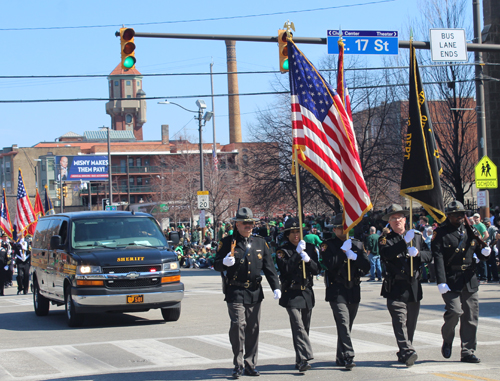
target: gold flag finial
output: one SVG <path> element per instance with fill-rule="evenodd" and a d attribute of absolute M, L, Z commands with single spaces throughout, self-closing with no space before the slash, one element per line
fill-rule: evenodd
<path fill-rule="evenodd" d="M 291 29 L 292 30 L 295 32 L 295 28 L 293 22 L 291 22 L 288 20 L 286 21 L 283 27 L 286 31 L 288 39 L 292 37 Z"/>

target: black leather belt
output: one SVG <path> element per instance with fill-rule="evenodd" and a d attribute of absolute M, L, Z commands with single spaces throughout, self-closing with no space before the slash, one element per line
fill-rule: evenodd
<path fill-rule="evenodd" d="M 471 267 L 473 265 L 471 264 L 465 264 L 461 265 L 454 265 L 450 266 L 452 271 L 465 271 Z"/>
<path fill-rule="evenodd" d="M 260 284 L 260 282 L 252 282 L 248 281 L 244 282 L 240 282 L 235 280 L 230 280 L 229 283 L 230 286 L 234 286 L 246 288 L 257 288 Z"/>

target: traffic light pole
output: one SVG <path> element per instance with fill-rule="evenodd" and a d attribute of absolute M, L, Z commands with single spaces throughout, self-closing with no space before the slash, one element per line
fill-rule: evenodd
<path fill-rule="evenodd" d="M 158 33 L 135 32 L 135 37 L 152 38 L 183 39 L 210 40 L 229 40 L 255 42 L 265 42 L 278 43 L 278 36 L 256 36 L 234 35 L 219 35 L 197 34 Z M 467 43 L 467 51 L 496 52 L 500 52 L 500 44 L 489 44 Z M 310 44 L 327 45 L 327 37 L 294 37 L 293 41 L 298 44 Z M 413 41 L 412 44 L 416 49 L 425 49 L 430 50 L 430 42 L 426 41 Z M 399 48 L 410 48 L 410 41 L 404 40 L 400 40 L 398 43 Z"/>

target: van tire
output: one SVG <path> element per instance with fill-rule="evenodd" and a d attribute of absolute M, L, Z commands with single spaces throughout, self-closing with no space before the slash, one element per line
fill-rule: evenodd
<path fill-rule="evenodd" d="M 33 301 L 35 313 L 38 316 L 44 316 L 48 315 L 50 306 L 49 300 L 40 294 L 40 290 L 36 279 L 33 285 Z"/>
<path fill-rule="evenodd" d="M 66 320 L 69 327 L 78 327 L 82 325 L 84 319 L 84 315 L 80 313 L 77 313 L 74 304 L 71 293 L 71 289 L 69 285 L 65 289 L 65 306 Z"/>
<path fill-rule="evenodd" d="M 165 321 L 176 321 L 180 318 L 181 308 L 179 307 L 177 308 L 165 308 L 161 309 L 161 312 L 163 317 Z"/>

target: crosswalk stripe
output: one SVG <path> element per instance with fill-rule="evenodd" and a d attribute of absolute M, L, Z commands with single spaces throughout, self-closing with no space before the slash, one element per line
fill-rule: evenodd
<path fill-rule="evenodd" d="M 35 356 L 44 362 L 63 373 L 73 374 L 74 373 L 107 372 L 118 369 L 97 359 L 79 350 L 72 346 L 65 345 L 63 346 L 32 348 L 25 349 L 27 352 Z"/>
<path fill-rule="evenodd" d="M 153 364 L 161 366 L 170 366 L 181 363 L 186 365 L 191 364 L 203 364 L 212 362 L 210 360 L 187 351 L 185 351 L 172 345 L 164 343 L 155 339 L 144 339 L 140 340 L 129 340 L 112 342 L 110 343 L 122 349 L 146 360 Z"/>

